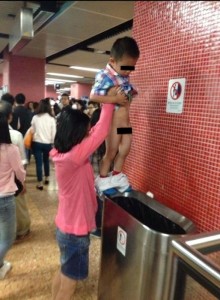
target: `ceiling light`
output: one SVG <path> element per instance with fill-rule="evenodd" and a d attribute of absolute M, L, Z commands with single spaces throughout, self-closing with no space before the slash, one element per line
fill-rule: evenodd
<path fill-rule="evenodd" d="M 77 82 L 75 81 L 62 79 L 54 78 L 46 78 L 46 80 L 51 81 L 52 81 L 59 82 L 57 81 L 62 82 Z"/>
<path fill-rule="evenodd" d="M 97 72 L 101 70 L 100 69 L 94 68 L 81 67 L 77 66 L 70 66 L 70 68 L 80 70 L 93 72 Z"/>
<path fill-rule="evenodd" d="M 65 84 L 63 82 L 59 82 L 58 80 L 58 82 L 47 80 L 45 81 L 45 85 L 49 85 L 60 84 Z"/>
<path fill-rule="evenodd" d="M 51 75 L 65 77 L 80 78 L 85 78 L 83 76 L 73 75 L 58 73 L 48 73 L 46 74 Z"/>

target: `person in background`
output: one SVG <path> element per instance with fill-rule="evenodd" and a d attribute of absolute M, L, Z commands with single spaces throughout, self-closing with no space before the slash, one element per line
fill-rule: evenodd
<path fill-rule="evenodd" d="M 21 132 L 23 136 L 25 135 L 31 124 L 32 114 L 32 112 L 28 109 L 25 106 L 25 101 L 26 99 L 24 94 L 20 93 L 15 96 L 15 106 L 13 112 L 13 118 L 11 124 L 12 128 Z"/>
<path fill-rule="evenodd" d="M 26 133 L 30 126 L 32 117 L 33 115 L 31 111 L 26 107 L 25 106 L 25 102 L 26 98 L 24 94 L 20 93 L 15 96 L 15 105 L 13 111 L 13 117 L 10 125 L 13 129 L 17 130 L 22 133 L 23 137 L 24 137 Z M 27 158 L 28 158 L 28 162 L 30 159 L 30 149 L 25 149 Z"/>
<path fill-rule="evenodd" d="M 13 95 L 9 93 L 6 93 L 1 96 L 1 100 L 4 101 L 9 102 L 7 103 L 11 104 L 12 108 L 14 108 L 15 100 L 14 96 Z"/>
<path fill-rule="evenodd" d="M 33 136 L 32 149 L 35 159 L 36 167 L 36 171 L 38 183 L 36 187 L 39 190 L 43 190 L 43 173 L 42 168 L 44 165 L 44 173 L 45 177 L 44 184 L 47 185 L 49 184 L 50 169 L 49 154 L 53 144 L 56 131 L 56 121 L 52 113 L 52 111 L 49 98 L 45 98 L 40 101 L 38 109 L 37 108 L 36 114 L 33 118 L 31 122 L 32 132 L 33 130 Z"/>
<path fill-rule="evenodd" d="M 89 101 L 87 105 L 86 111 L 85 111 L 87 115 L 91 118 L 91 115 L 92 117 L 94 111 L 99 108 L 100 108 L 100 107 L 99 103 L 91 101 Z"/>
<path fill-rule="evenodd" d="M 100 168 L 100 176 L 97 177 L 95 182 L 97 190 L 102 193 L 109 195 L 116 193 L 118 191 L 122 193 L 131 189 L 127 176 L 121 172 L 126 158 L 129 153 L 132 141 L 129 114 L 130 102 L 137 92 L 129 82 L 129 75 L 134 69 L 140 54 L 138 46 L 135 40 L 130 37 L 124 37 L 116 40 L 111 49 L 109 62 L 104 70 L 101 70 L 96 76 L 95 84 L 93 86 L 90 95 L 90 100 L 105 103 L 116 103 L 120 104 L 115 107 L 112 123 L 111 130 L 106 140 L 106 152 L 103 158 Z M 119 87 L 118 94 L 112 97 L 107 95 L 107 90 L 113 86 Z M 113 170 L 109 175 L 110 167 L 113 161 L 114 162 L 114 166 Z"/>
<path fill-rule="evenodd" d="M 55 103 L 53 107 L 54 115 L 56 118 L 57 116 L 61 111 L 60 107 L 59 107 L 58 103 Z"/>
<path fill-rule="evenodd" d="M 14 195 L 17 189 L 15 182 L 15 175 L 22 184 L 24 182 L 26 173 L 22 164 L 22 163 L 18 147 L 12 144 L 9 131 L 8 122 L 7 118 L 4 114 L 0 112 L 0 156 L 1 160 L 0 167 L 0 280 L 4 279 L 6 275 L 11 268 L 11 263 L 5 260 L 4 260 L 7 253 L 14 241 L 16 236 L 16 212 L 15 199 Z M 6 102 L 1 104 L 4 105 L 10 105 Z"/>
<path fill-rule="evenodd" d="M 69 109 L 62 112 L 60 118 L 57 128 L 54 145 L 54 149 L 51 150 L 50 155 L 54 163 L 56 178 L 58 185 L 58 209 L 55 221 L 57 229 L 56 233 L 56 237 L 60 250 L 60 258 L 61 268 L 55 275 L 52 286 L 52 300 L 70 300 L 75 291 L 77 282 L 88 277 L 89 254 L 88 256 L 90 240 L 89 237 L 90 232 L 96 228 L 95 219 L 95 215 L 97 208 L 96 194 L 94 187 L 94 177 L 92 167 L 90 163 L 90 156 L 99 146 L 104 140 L 108 133 L 114 107 L 112 104 L 104 104 L 102 110 L 99 122 L 90 130 L 90 120 L 88 116 L 80 111 L 75 109 Z M 109 92 L 116 94 L 115 89 Z"/>
<path fill-rule="evenodd" d="M 37 110 L 39 106 L 39 102 L 33 102 L 33 108 L 34 110 L 33 115 L 35 115 Z"/>
<path fill-rule="evenodd" d="M 31 111 L 33 117 L 34 113 L 34 104 L 33 106 L 34 102 L 32 101 L 30 101 L 26 103 L 26 108 Z"/>
<path fill-rule="evenodd" d="M 70 106 L 70 99 L 68 94 L 67 93 L 63 93 L 61 96 L 61 100 L 60 100 L 62 107 L 62 109 L 67 108 L 65 107 Z"/>
<path fill-rule="evenodd" d="M 72 108 L 75 109 L 79 110 L 83 112 L 84 112 L 85 108 L 85 104 L 84 101 L 79 99 L 80 100 L 75 100 L 72 105 Z"/>
<path fill-rule="evenodd" d="M 67 93 L 63 93 L 61 96 L 60 103 L 61 104 L 60 111 L 56 116 L 56 119 L 58 123 L 58 121 L 62 111 L 66 109 L 71 108 L 71 102 L 68 94 Z"/>
<path fill-rule="evenodd" d="M 29 212 L 27 204 L 26 193 L 26 188 L 24 188 L 24 192 L 17 195 L 15 199 L 16 205 L 16 219 L 17 223 L 16 230 L 16 242 L 20 242 L 28 239 L 31 235 L 30 226 L 31 228 L 31 221 Z M 12 109 L 14 102 L 14 98 L 10 93 L 10 98 L 8 94 L 5 98 L 5 94 L 1 96 L 0 107 L 0 112 L 5 115 L 8 121 L 9 127 L 9 131 L 11 140 L 14 145 L 18 146 L 24 169 L 26 169 L 27 165 L 27 160 L 25 151 L 23 138 L 22 134 L 18 131 L 13 129 L 10 125 L 12 118 Z"/>

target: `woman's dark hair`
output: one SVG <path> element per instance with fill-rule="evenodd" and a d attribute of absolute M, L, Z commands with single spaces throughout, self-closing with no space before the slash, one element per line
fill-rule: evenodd
<path fill-rule="evenodd" d="M 114 58 L 117 61 L 121 59 L 124 55 L 126 55 L 133 58 L 138 58 L 140 54 L 139 48 L 136 41 L 133 38 L 126 36 L 125 37 L 117 39 L 114 43 L 112 47 L 110 52 L 110 56 Z"/>
<path fill-rule="evenodd" d="M 61 110 L 58 104 L 56 102 L 53 107 L 55 116 L 57 116 L 61 111 Z"/>
<path fill-rule="evenodd" d="M 11 144 L 11 139 L 9 131 L 8 120 L 6 116 L 3 112 L 0 111 L 0 145 L 3 144 Z"/>
<path fill-rule="evenodd" d="M 40 114 L 47 113 L 52 116 L 53 116 L 51 107 L 50 103 L 50 99 L 49 98 L 45 98 L 45 99 L 40 100 L 39 104 L 36 110 L 36 114 Z"/>
<path fill-rule="evenodd" d="M 78 144 L 85 138 L 88 133 L 89 126 L 90 122 L 90 118 L 85 114 L 79 110 L 75 110 L 70 107 L 67 110 L 67 108 L 61 112 L 58 123 L 57 124 L 57 129 L 55 137 L 54 144 L 55 148 L 57 149 L 59 153 L 65 153 L 71 150 L 74 146 Z"/>
<path fill-rule="evenodd" d="M 14 96 L 9 93 L 6 93 L 2 95 L 1 100 L 4 101 L 5 101 L 9 103 L 13 106 L 15 101 L 15 100 Z"/>
<path fill-rule="evenodd" d="M 4 99 L 4 101 L 0 101 L 0 113 L 2 113 L 7 119 L 7 121 L 12 113 L 12 106 L 8 101 L 7 103 Z"/>
<path fill-rule="evenodd" d="M 90 119 L 91 128 L 96 125 L 96 124 L 98 121 L 100 117 L 101 112 L 101 108 L 99 108 L 95 110 L 92 115 Z M 103 157 L 106 151 L 105 140 L 98 148 L 97 150 L 98 154 L 99 155 L 101 156 L 99 157 Z"/>

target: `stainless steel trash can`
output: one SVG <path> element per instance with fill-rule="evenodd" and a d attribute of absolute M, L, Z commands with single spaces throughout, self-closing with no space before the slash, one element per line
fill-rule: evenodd
<path fill-rule="evenodd" d="M 110 199 L 106 197 L 104 201 L 102 242 L 101 251 L 101 261 L 98 294 L 98 300 L 165 300 L 163 293 L 166 284 L 168 256 L 171 240 L 175 239 L 190 233 L 195 233 L 196 229 L 192 221 L 175 211 L 163 205 L 157 201 L 140 192 L 132 191 L 133 192 L 116 195 Z"/>

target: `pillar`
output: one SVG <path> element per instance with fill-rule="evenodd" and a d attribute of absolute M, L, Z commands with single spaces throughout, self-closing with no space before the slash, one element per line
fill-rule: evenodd
<path fill-rule="evenodd" d="M 26 101 L 38 101 L 45 97 L 45 59 L 19 56 L 8 53 L 4 53 L 3 72 L 3 85 L 7 90 L 10 93 L 14 96 L 18 93 L 23 93 L 26 97 Z"/>

